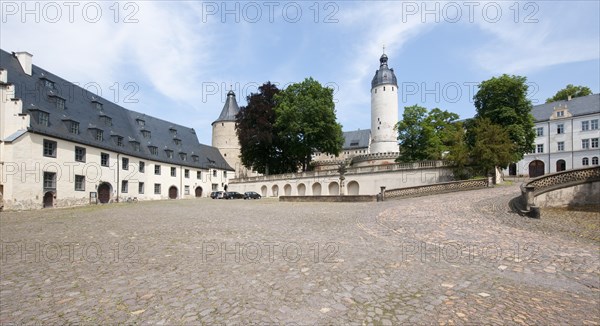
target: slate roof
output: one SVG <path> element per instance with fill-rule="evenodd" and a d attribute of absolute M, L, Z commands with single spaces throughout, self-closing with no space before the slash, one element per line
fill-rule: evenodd
<path fill-rule="evenodd" d="M 35 65 L 32 68 L 32 76 L 26 75 L 15 56 L 0 49 L 0 67 L 8 71 L 8 84 L 15 85 L 15 96 L 23 101 L 23 113 L 31 114 L 31 126 L 28 131 L 146 159 L 161 162 L 205 169 L 215 168 L 233 171 L 216 148 L 199 143 L 194 129 L 140 113 L 126 109 L 101 97 L 97 96 L 78 86 L 54 74 Z M 38 123 L 37 117 L 40 111 L 49 113 L 48 126 Z M 79 122 L 79 134 L 74 134 L 69 131 L 70 121 Z M 95 140 L 96 129 L 103 130 L 103 141 Z M 56 98 L 64 99 L 64 109 L 57 108 Z M 151 154 L 150 146 L 157 147 L 158 155 Z M 45 79 L 54 82 L 54 88 L 45 85 Z M 142 130 L 150 131 L 150 138 L 144 138 Z M 117 146 L 117 137 L 122 137 L 123 146 Z M 139 142 L 139 152 L 135 149 L 134 142 Z M 172 158 L 167 157 L 167 150 L 172 150 Z M 180 153 L 186 153 L 186 160 L 180 158 Z M 198 156 L 198 162 L 194 161 L 193 156 Z M 104 120 L 103 116 L 110 118 L 108 122 Z M 143 127 L 137 120 L 143 120 Z M 98 102 L 102 108 L 96 107 Z"/>
<path fill-rule="evenodd" d="M 559 106 L 566 107 L 573 117 L 595 113 L 600 113 L 600 94 L 593 94 L 586 96 L 573 98 L 569 101 L 566 100 L 554 102 L 533 106 L 532 113 L 536 122 L 548 121 L 554 111 L 554 108 Z"/>
<path fill-rule="evenodd" d="M 388 68 L 387 62 L 388 58 L 386 54 L 382 54 L 380 58 L 380 67 L 375 73 L 375 75 L 372 80 L 372 88 L 376 87 L 376 86 L 388 84 L 397 86 L 397 79 L 393 69 Z"/>
<path fill-rule="evenodd" d="M 349 131 L 343 132 L 344 139 L 343 150 L 347 150 L 361 148 L 368 148 L 369 144 L 371 131 L 369 128 L 365 130 L 359 130 Z"/>
<path fill-rule="evenodd" d="M 240 110 L 236 100 L 235 94 L 231 89 L 227 95 L 227 99 L 225 103 L 221 113 L 218 119 L 213 122 L 213 124 L 217 122 L 230 121 L 236 121 L 236 116 Z"/>

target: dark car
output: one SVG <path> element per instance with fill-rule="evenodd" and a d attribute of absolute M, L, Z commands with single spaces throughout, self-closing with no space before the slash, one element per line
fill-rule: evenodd
<path fill-rule="evenodd" d="M 216 192 L 212 192 L 210 196 L 213 199 L 220 199 L 224 198 L 224 192 L 222 191 L 214 191 Z"/>
<path fill-rule="evenodd" d="M 234 192 L 225 192 L 223 196 L 224 199 L 240 199 L 244 198 L 244 194 L 243 196 L 241 193 L 233 191 Z"/>
<path fill-rule="evenodd" d="M 243 196 L 244 199 L 260 199 L 261 197 L 261 195 L 255 192 L 251 191 L 249 192 L 245 192 Z"/>

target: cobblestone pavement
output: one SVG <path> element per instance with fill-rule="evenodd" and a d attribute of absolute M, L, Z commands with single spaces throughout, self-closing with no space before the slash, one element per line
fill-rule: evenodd
<path fill-rule="evenodd" d="M 587 212 L 589 221 L 580 233 L 572 211 L 553 211 L 553 218 L 537 220 L 523 218 L 508 211 L 508 200 L 520 193 L 516 185 L 434 196 L 387 201 L 383 203 L 281 203 L 271 199 L 226 201 L 209 199 L 151 202 L 28 212 L 2 212 L 0 218 L 0 324 L 63 323 L 189 324 L 328 325 L 365 324 L 386 325 L 409 324 L 549 324 L 600 325 L 600 242 L 586 235 L 590 226 L 598 228 L 599 212 Z M 551 225 L 559 225 L 564 215 L 564 226 L 556 230 Z"/>

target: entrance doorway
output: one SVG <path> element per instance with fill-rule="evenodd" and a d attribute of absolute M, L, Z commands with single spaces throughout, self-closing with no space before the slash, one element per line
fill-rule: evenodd
<path fill-rule="evenodd" d="M 108 203 L 110 200 L 112 190 L 112 186 L 108 183 L 102 183 L 98 188 L 98 201 L 101 203 Z"/>
<path fill-rule="evenodd" d="M 53 193 L 49 191 L 44 194 L 43 201 L 43 208 L 51 208 L 53 207 L 53 203 L 54 195 Z"/>
<path fill-rule="evenodd" d="M 168 191 L 169 197 L 171 199 L 177 199 L 178 197 L 178 191 L 177 187 L 173 186 L 172 185 L 169 189 L 169 193 Z"/>
<path fill-rule="evenodd" d="M 202 195 L 203 189 L 200 187 L 196 187 L 195 190 L 195 197 L 202 197 Z"/>
<path fill-rule="evenodd" d="M 529 165 L 529 177 L 532 178 L 538 177 L 544 175 L 545 167 L 545 163 L 539 160 L 533 160 Z"/>

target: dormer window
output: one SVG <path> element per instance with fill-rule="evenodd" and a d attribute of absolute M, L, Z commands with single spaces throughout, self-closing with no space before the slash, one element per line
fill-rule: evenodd
<path fill-rule="evenodd" d="M 112 126 L 112 118 L 106 115 L 102 115 L 101 114 L 100 119 L 104 124 L 108 126 Z"/>
<path fill-rule="evenodd" d="M 199 162 L 199 156 L 197 155 L 192 155 L 192 158 L 193 162 Z"/>
<path fill-rule="evenodd" d="M 130 142 L 134 151 L 140 151 L 140 143 L 136 141 L 132 141 Z"/>
<path fill-rule="evenodd" d="M 147 130 L 142 130 L 141 132 L 143 137 L 147 139 L 150 139 L 151 137 L 151 132 Z"/>
<path fill-rule="evenodd" d="M 99 141 L 103 141 L 103 130 L 98 129 L 94 129 L 94 136 L 95 140 Z"/>
<path fill-rule="evenodd" d="M 175 144 L 175 145 L 180 146 L 181 144 L 181 140 L 177 138 L 173 139 L 173 140 Z"/>
<path fill-rule="evenodd" d="M 64 110 L 65 108 L 65 100 L 61 98 L 57 97 L 55 97 L 56 108 L 60 110 Z"/>
<path fill-rule="evenodd" d="M 357 140 L 352 140 L 350 144 L 350 146 L 357 146 L 359 145 L 359 141 Z"/>
<path fill-rule="evenodd" d="M 70 121 L 68 122 L 69 126 L 69 131 L 71 134 L 75 134 L 78 135 L 79 133 L 79 122 L 74 121 Z"/>
<path fill-rule="evenodd" d="M 41 79 L 44 86 L 50 89 L 55 89 L 55 84 L 54 82 L 50 80 L 45 77 L 41 77 L 40 79 Z"/>
<path fill-rule="evenodd" d="M 49 124 L 49 115 L 47 112 L 39 111 L 38 114 L 38 124 L 45 126 L 48 126 Z"/>
<path fill-rule="evenodd" d="M 172 136 L 175 137 L 177 136 L 177 130 L 173 128 L 171 128 L 169 129 Z"/>
<path fill-rule="evenodd" d="M 173 151 L 171 150 L 165 150 L 165 152 L 167 156 L 167 157 L 172 159 L 173 157 Z"/>
<path fill-rule="evenodd" d="M 136 123 L 140 126 L 145 126 L 145 121 L 141 119 L 136 119 Z"/>
<path fill-rule="evenodd" d="M 102 110 L 103 108 L 103 104 L 98 101 L 94 100 L 92 100 L 92 104 L 94 108 L 98 110 Z"/>
<path fill-rule="evenodd" d="M 187 159 L 187 154 L 183 152 L 180 152 L 179 155 L 181 160 L 186 161 Z"/>
<path fill-rule="evenodd" d="M 158 156 L 158 148 L 155 146 L 150 146 L 148 147 L 151 154 L 151 155 Z"/>

